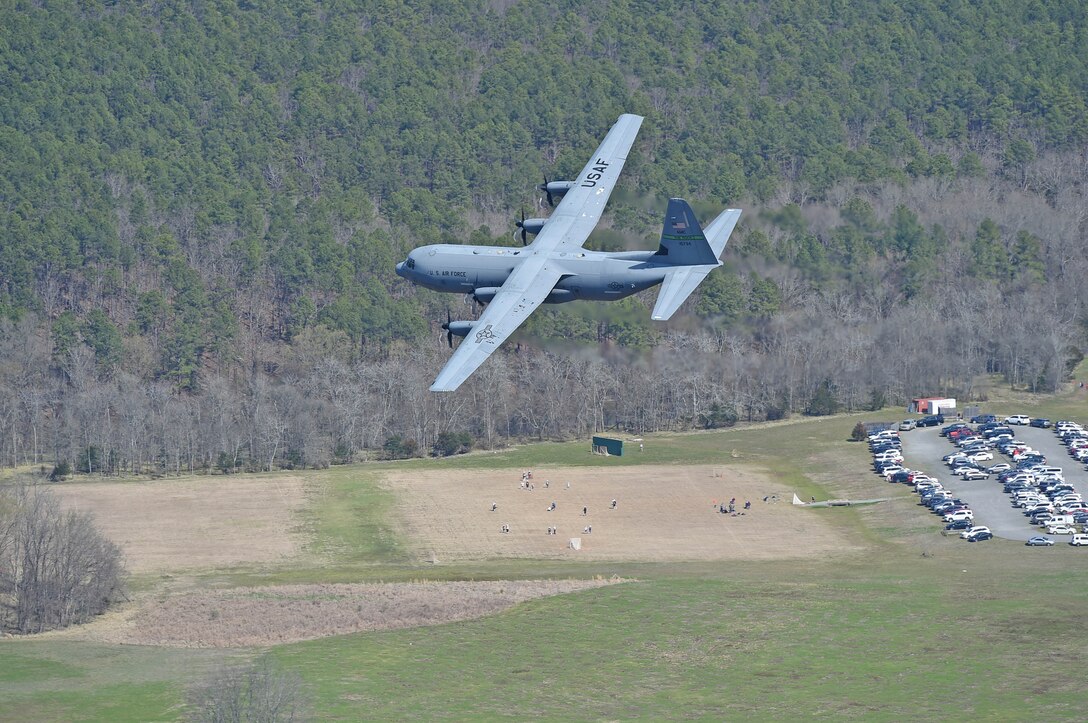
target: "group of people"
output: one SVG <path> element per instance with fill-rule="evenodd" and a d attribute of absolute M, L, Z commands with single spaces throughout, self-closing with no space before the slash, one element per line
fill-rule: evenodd
<path fill-rule="evenodd" d="M 531 470 L 524 470 L 521 476 L 521 488 L 532 491 L 534 489 L 534 485 L 532 481 L 533 475 Z M 549 525 L 546 529 L 546 535 L 558 535 L 558 528 L 554 525 Z M 500 529 L 500 533 L 509 533 L 511 530 L 510 525 L 503 523 Z M 557 501 L 553 499 L 547 509 L 548 512 L 557 510 Z M 618 500 L 613 498 L 610 503 L 610 509 L 615 510 L 618 506 Z M 586 525 L 583 529 L 583 534 L 588 534 L 592 533 L 592 525 Z M 490 508 L 492 512 L 497 511 L 498 503 L 493 501 Z M 588 506 L 584 505 L 582 509 L 582 516 L 588 516 Z M 571 484 L 568 480 L 564 487 L 569 490 L 571 488 Z M 550 487 L 550 481 L 546 480 L 544 484 L 546 489 Z"/>
<path fill-rule="evenodd" d="M 718 504 L 718 512 L 721 514 L 729 514 L 734 515 L 738 514 L 736 511 L 736 498 L 732 497 L 728 503 L 723 502 Z M 746 511 L 751 509 L 751 501 L 745 501 L 742 509 Z M 744 514 L 742 511 L 740 514 Z"/>

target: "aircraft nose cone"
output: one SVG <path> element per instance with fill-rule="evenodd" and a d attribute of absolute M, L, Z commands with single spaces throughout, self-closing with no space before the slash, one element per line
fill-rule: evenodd
<path fill-rule="evenodd" d="M 405 266 L 404 262 L 398 262 L 395 267 L 395 271 L 398 276 L 404 276 L 404 266 Z"/>

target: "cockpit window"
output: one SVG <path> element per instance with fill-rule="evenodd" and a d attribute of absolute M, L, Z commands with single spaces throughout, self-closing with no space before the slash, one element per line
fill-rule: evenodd
<path fill-rule="evenodd" d="M 413 258 L 409 257 L 408 257 L 406 261 L 406 266 L 410 269 L 414 269 L 415 267 L 415 262 Z"/>

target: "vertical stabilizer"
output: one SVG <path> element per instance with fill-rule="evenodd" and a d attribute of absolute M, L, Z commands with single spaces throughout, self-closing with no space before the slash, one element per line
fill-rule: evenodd
<path fill-rule="evenodd" d="M 655 261 L 675 266 L 717 264 L 717 257 L 707 240 L 693 211 L 685 200 L 674 198 L 669 200 L 663 227 L 659 250 L 654 256 Z"/>

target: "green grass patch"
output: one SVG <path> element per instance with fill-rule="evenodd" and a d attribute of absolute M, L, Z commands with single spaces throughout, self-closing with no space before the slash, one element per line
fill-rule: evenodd
<path fill-rule="evenodd" d="M 177 720 L 182 713 L 180 691 L 175 685 L 160 683 L 156 684 L 111 685 L 93 690 L 75 691 L 59 691 L 48 694 L 6 696 L 0 702 L 0 720 L 17 721 L 92 721 L 132 722 Z"/>
<path fill-rule="evenodd" d="M 1044 572 L 1030 582 L 1046 580 L 1047 590 L 1024 595 L 1004 587 L 1020 576 L 995 575 L 988 566 L 962 572 L 964 561 L 893 558 L 845 566 L 789 563 L 722 566 L 708 578 L 665 577 L 527 603 L 493 618 L 432 628 L 352 636 L 281 647 L 274 653 L 284 666 L 300 671 L 319 696 L 319 717 L 333 719 L 407 719 L 512 717 L 518 719 L 717 718 L 795 719 L 814 716 L 877 719 L 945 719 L 952 713 L 1010 720 L 1035 718 L 1039 685 L 1057 694 L 1046 702 L 1047 715 L 1069 720 L 1079 715 L 1079 676 L 1068 667 L 1084 658 L 1077 605 L 1081 582 Z M 1048 652 L 1025 667 L 1025 627 L 1030 629 L 1033 612 L 1055 606 L 1044 631 L 1031 635 L 1030 647 Z"/>
<path fill-rule="evenodd" d="M 314 550 L 331 560 L 344 563 L 364 562 L 371 564 L 402 563 L 405 559 L 400 552 L 402 545 L 389 522 L 389 516 L 394 504 L 394 495 L 380 486 L 379 480 L 384 468 L 380 466 L 354 465 L 334 468 L 314 477 L 310 487 L 312 498 L 307 516 L 314 535 Z"/>

